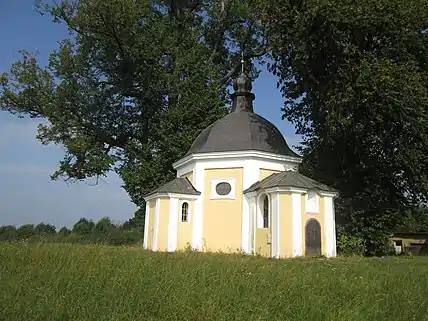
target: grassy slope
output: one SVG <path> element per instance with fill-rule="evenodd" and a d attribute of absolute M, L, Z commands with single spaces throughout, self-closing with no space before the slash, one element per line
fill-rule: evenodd
<path fill-rule="evenodd" d="M 168 254 L 162 253 L 148 253 L 139 249 L 101 246 L 52 245 L 11 245 L 0 245 L 0 319 L 9 321 L 88 320 L 116 321 L 121 320 L 226 320 L 336 320 L 357 321 L 428 320 L 428 258 L 332 259 L 272 260 L 248 257 L 191 253 Z"/>

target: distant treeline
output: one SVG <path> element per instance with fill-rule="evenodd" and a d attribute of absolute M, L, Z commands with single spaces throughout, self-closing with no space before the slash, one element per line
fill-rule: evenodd
<path fill-rule="evenodd" d="M 120 224 L 113 223 L 109 218 L 105 217 L 96 222 L 85 218 L 81 218 L 75 223 L 71 229 L 63 227 L 58 230 L 56 227 L 50 224 L 41 223 L 36 225 L 30 224 L 26 224 L 19 227 L 11 226 L 0 226 L 0 242 L 15 241 L 24 241 L 35 242 L 42 241 L 85 244 L 98 243 L 113 245 L 120 245 L 143 244 L 145 213 L 141 208 L 135 212 L 134 217 Z M 428 207 L 420 206 L 402 211 L 401 222 L 395 232 L 428 232 Z M 362 254 L 365 250 L 365 244 L 363 239 L 358 237 L 353 236 L 345 232 L 342 225 L 338 222 L 337 227 L 337 241 L 338 251 L 342 254 Z"/>
<path fill-rule="evenodd" d="M 136 216 L 122 224 L 114 224 L 109 218 L 105 217 L 96 222 L 83 218 L 76 222 L 71 229 L 62 226 L 58 231 L 56 227 L 50 224 L 41 223 L 36 225 L 31 224 L 27 224 L 17 227 L 11 225 L 5 226 L 0 226 L 0 242 L 15 241 L 27 241 L 32 242 L 47 241 L 56 242 L 79 243 L 83 244 L 98 243 L 113 245 L 125 245 L 142 243 L 143 239 L 144 225 L 144 220 L 138 217 L 136 212 Z"/>

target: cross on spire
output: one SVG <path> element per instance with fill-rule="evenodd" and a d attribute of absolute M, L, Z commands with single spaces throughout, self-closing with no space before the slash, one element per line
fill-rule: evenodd
<path fill-rule="evenodd" d="M 233 87 L 235 91 L 231 96 L 232 100 L 232 105 L 231 112 L 253 112 L 253 100 L 255 99 L 255 95 L 251 91 L 252 87 L 251 78 L 245 74 L 244 66 L 245 62 L 244 56 L 244 52 L 242 50 L 241 55 L 241 74 L 237 77 L 233 83 Z"/>

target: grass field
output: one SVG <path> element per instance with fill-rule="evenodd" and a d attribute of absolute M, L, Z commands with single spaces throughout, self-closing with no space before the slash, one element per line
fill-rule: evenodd
<path fill-rule="evenodd" d="M 357 258 L 274 260 L 252 257 L 206 254 L 188 252 L 175 254 L 151 253 L 129 247 L 87 246 L 60 244 L 1 244 L 0 251 L 0 319 L 9 321 L 88 320 L 106 321 L 163 320 L 288 320 L 393 321 L 428 320 L 428 258 L 416 257 L 400 258 L 396 257 L 365 259 Z"/>

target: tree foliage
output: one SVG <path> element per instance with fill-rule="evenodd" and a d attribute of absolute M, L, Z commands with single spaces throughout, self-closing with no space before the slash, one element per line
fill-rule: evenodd
<path fill-rule="evenodd" d="M 93 229 L 94 229 L 95 223 L 91 220 L 85 219 L 87 218 L 82 217 L 73 225 L 72 232 L 76 234 L 86 235 L 90 234 Z"/>
<path fill-rule="evenodd" d="M 16 239 L 17 237 L 17 230 L 15 226 L 9 225 L 7 226 L 1 226 L 0 229 L 0 241 L 12 241 Z"/>
<path fill-rule="evenodd" d="M 27 224 L 23 225 L 17 229 L 15 226 L 0 226 L 0 242 L 14 242 L 18 241 L 31 242 L 61 242 L 87 244 L 129 245 L 142 245 L 144 233 L 144 229 L 140 227 L 130 226 L 128 220 L 128 227 L 123 224 L 115 224 L 109 218 L 105 217 L 95 223 L 91 220 L 84 218 L 79 219 L 74 225 L 71 231 L 67 227 L 63 227 L 57 232 L 55 226 L 49 224 L 41 223 L 35 226 L 31 224 Z"/>
<path fill-rule="evenodd" d="M 46 120 L 39 127 L 38 138 L 45 144 L 59 144 L 65 148 L 65 157 L 52 177 L 79 180 L 91 177 L 102 177 L 114 169 L 124 181 L 124 187 L 137 205 L 143 204 L 142 196 L 156 186 L 174 177 L 172 163 L 184 155 L 199 132 L 224 114 L 228 98 L 226 89 L 230 82 L 230 77 L 238 68 L 242 49 L 246 60 L 264 55 L 266 42 L 258 17 L 249 0 L 226 0 L 218 1 L 196 0 L 154 0 L 150 1 L 116 0 L 111 1 L 93 0 L 78 1 L 62 0 L 58 5 L 40 4 L 38 8 L 42 14 L 50 15 L 55 23 L 65 24 L 70 32 L 70 38 L 61 41 L 58 49 L 51 53 L 48 65 L 43 67 L 32 54 L 22 51 L 22 59 L 14 64 L 9 72 L 0 77 L 0 109 L 22 116 L 28 116 Z M 257 76 L 254 65 L 248 64 L 252 69 Z"/>
<path fill-rule="evenodd" d="M 138 208 L 134 214 L 134 217 L 125 222 L 123 225 L 124 228 L 138 228 L 142 230 L 144 230 L 145 220 L 145 215 L 146 215 L 144 206 Z"/>
<path fill-rule="evenodd" d="M 37 137 L 45 144 L 59 144 L 65 148 L 65 156 L 52 178 L 80 180 L 92 177 L 100 178 L 113 169 L 123 178 L 125 188 L 134 202 L 141 207 L 135 218 L 123 227 L 144 226 L 143 194 L 175 176 L 171 164 L 185 154 L 198 132 L 226 113 L 227 91 L 231 76 L 238 68 L 242 49 L 246 60 L 257 57 L 261 62 L 266 52 L 273 61 L 269 69 L 279 77 L 279 85 L 285 98 L 284 117 L 297 126 L 297 133 L 304 136 L 302 172 L 340 190 L 338 219 L 357 239 L 362 238 L 368 253 L 374 254 L 386 244 L 390 233 L 403 223 L 405 210 L 428 200 L 428 33 L 428 2 L 421 0 L 276 0 L 268 1 L 246 0 L 153 0 L 149 1 L 117 0 L 61 0 L 58 5 L 40 4 L 39 11 L 52 17 L 55 23 L 66 24 L 71 38 L 61 41 L 58 49 L 51 53 L 48 65 L 43 67 L 32 54 L 22 51 L 22 59 L 14 64 L 9 72 L 0 76 L 0 109 L 19 115 L 43 119 Z M 93 232 L 95 223 L 82 219 L 73 228 L 73 234 Z M 247 63 L 255 78 L 258 72 L 253 64 Z"/>
<path fill-rule="evenodd" d="M 401 221 L 397 229 L 397 232 L 428 232 L 428 208 L 425 204 L 425 206 L 411 207 L 404 210 L 401 217 Z"/>
<path fill-rule="evenodd" d="M 36 225 L 34 230 L 35 232 L 35 234 L 42 235 L 52 235 L 56 234 L 56 230 L 55 226 L 51 225 L 52 224 L 38 223 L 40 224 Z"/>
<path fill-rule="evenodd" d="M 268 24 L 274 62 L 269 68 L 281 78 L 279 84 L 286 101 L 284 107 L 284 117 L 296 125 L 299 134 L 305 136 L 302 151 L 304 158 L 302 169 L 305 173 L 340 190 L 340 216 L 351 228 L 365 239 L 367 248 L 370 253 L 383 242 L 400 221 L 400 212 L 404 207 L 428 201 L 428 97 L 428 35 L 423 32 L 428 26 L 428 2 L 421 0 L 387 0 L 371 1 L 334 0 L 316 1 L 278 0 L 263 3 L 264 21 Z"/>
<path fill-rule="evenodd" d="M 58 232 L 58 236 L 65 237 L 71 234 L 71 229 L 70 231 L 67 227 L 63 226 Z"/>
<path fill-rule="evenodd" d="M 35 235 L 35 228 L 33 224 L 24 224 L 17 229 L 17 237 L 19 237 L 21 239 L 27 239 Z"/>

